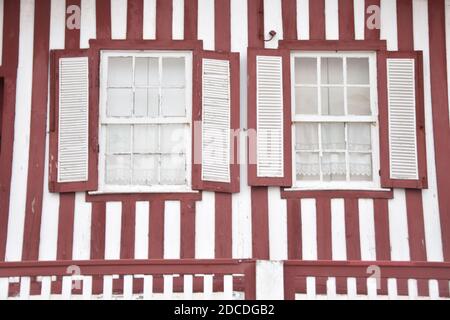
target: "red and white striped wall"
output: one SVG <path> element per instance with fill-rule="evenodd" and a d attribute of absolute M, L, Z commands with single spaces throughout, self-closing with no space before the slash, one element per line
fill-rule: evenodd
<path fill-rule="evenodd" d="M 8 96 L 3 102 L 3 143 L 0 158 L 0 260 L 9 261 L 35 260 L 141 259 L 218 258 L 253 258 L 267 260 L 347 260 L 450 261 L 450 176 L 447 165 L 450 155 L 449 102 L 448 87 L 450 50 L 446 50 L 446 42 L 450 47 L 450 1 L 434 0 L 142 0 L 0 0 L 2 58 L 1 75 L 5 75 L 5 91 Z M 247 185 L 246 147 L 243 142 L 240 147 L 242 160 L 240 193 L 231 195 L 205 191 L 197 197 L 119 196 L 88 198 L 84 193 L 53 195 L 48 190 L 48 133 L 49 49 L 88 48 L 90 38 L 119 39 L 202 39 L 206 50 L 230 50 L 241 54 L 241 129 L 246 127 L 247 84 L 246 61 L 247 47 L 276 48 L 279 39 L 317 39 L 340 40 L 385 39 L 389 50 L 422 50 L 424 54 L 425 110 L 428 176 L 429 188 L 423 191 L 398 189 L 375 198 L 364 192 L 307 194 L 285 197 L 279 187 L 251 187 Z M 81 30 L 68 30 L 65 26 L 66 7 L 73 4 L 81 6 Z M 367 5 L 381 5 L 381 30 L 370 30 L 365 27 Z M 262 42 L 262 34 L 267 35 L 270 30 L 278 31 L 275 40 Z"/>

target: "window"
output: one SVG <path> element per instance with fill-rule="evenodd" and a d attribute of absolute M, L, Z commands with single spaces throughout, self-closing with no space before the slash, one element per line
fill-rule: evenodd
<path fill-rule="evenodd" d="M 191 119 L 192 91 L 192 52 L 140 51 L 101 51 L 100 103 L 100 142 L 99 165 L 99 191 L 132 191 L 136 192 L 190 190 Z"/>
<path fill-rule="evenodd" d="M 293 96 L 292 112 L 293 158 L 294 187 L 317 188 L 379 188 L 379 179 L 378 124 L 376 74 L 376 54 L 367 52 L 353 53 L 341 52 L 294 52 L 291 56 Z"/>

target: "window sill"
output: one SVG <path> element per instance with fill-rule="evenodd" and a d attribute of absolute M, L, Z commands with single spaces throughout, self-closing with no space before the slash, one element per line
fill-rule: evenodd
<path fill-rule="evenodd" d="M 294 187 L 292 188 L 288 188 L 282 189 L 281 195 L 283 199 L 290 199 L 313 198 L 321 197 L 336 198 L 353 198 L 360 199 L 358 198 L 377 199 L 393 199 L 393 189 L 375 188 L 347 188 L 343 189 L 337 188 L 328 188 L 324 187 L 320 188 Z"/>
<path fill-rule="evenodd" d="M 174 187 L 152 188 L 109 188 L 102 188 L 97 191 L 88 192 L 86 195 L 86 201 L 91 202 L 135 201 L 181 201 L 185 200 L 190 201 L 198 201 L 202 199 L 202 193 L 187 187 Z"/>

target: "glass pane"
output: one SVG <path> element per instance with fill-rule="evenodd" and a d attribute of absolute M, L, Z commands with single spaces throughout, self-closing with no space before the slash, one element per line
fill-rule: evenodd
<path fill-rule="evenodd" d="M 295 58 L 295 80 L 296 84 L 317 84 L 317 58 Z"/>
<path fill-rule="evenodd" d="M 134 112 L 135 116 L 140 117 L 157 117 L 159 113 L 159 95 L 158 97 L 159 89 L 135 89 L 135 103 Z"/>
<path fill-rule="evenodd" d="M 371 115 L 370 100 L 370 88 L 361 88 L 349 87 L 347 95 L 348 95 L 348 113 L 351 115 Z"/>
<path fill-rule="evenodd" d="M 171 125 L 161 125 L 161 136 L 160 141 L 161 149 L 161 153 L 173 153 L 171 154 L 185 153 L 186 145 L 185 139 L 186 133 L 186 125 L 178 124 Z"/>
<path fill-rule="evenodd" d="M 322 115 L 345 115 L 344 104 L 344 88 L 322 88 L 322 99 L 321 103 L 322 105 Z"/>
<path fill-rule="evenodd" d="M 183 117 L 186 115 L 185 100 L 185 89 L 162 89 L 162 115 L 168 117 Z"/>
<path fill-rule="evenodd" d="M 185 82 L 185 58 L 163 58 L 162 64 L 163 66 L 162 84 L 164 87 L 177 86 L 184 86 Z"/>
<path fill-rule="evenodd" d="M 296 180 L 319 180 L 320 178 L 319 153 L 297 152 L 296 155 Z"/>
<path fill-rule="evenodd" d="M 110 57 L 108 60 L 108 87 L 132 87 L 132 80 L 133 74 L 132 76 L 133 61 L 132 57 Z"/>
<path fill-rule="evenodd" d="M 126 185 L 131 183 L 131 155 L 106 155 L 106 184 L 121 185 Z"/>
<path fill-rule="evenodd" d="M 145 185 L 149 186 L 158 183 L 158 155 L 135 155 L 133 158 L 133 184 L 141 185 Z"/>
<path fill-rule="evenodd" d="M 169 185 L 184 185 L 187 183 L 186 178 L 186 166 L 185 155 L 181 154 L 182 155 L 176 154 L 170 155 L 161 155 L 161 169 L 160 176 L 161 174 L 161 179 L 160 183 L 164 185 L 164 184 Z"/>
<path fill-rule="evenodd" d="M 321 124 L 322 146 L 322 150 L 346 150 L 345 135 L 345 127 L 344 123 L 332 123 L 328 124 Z"/>
<path fill-rule="evenodd" d="M 296 105 L 296 114 L 318 114 L 318 92 L 317 88 L 297 87 L 296 90 L 296 99 L 295 97 Z"/>
<path fill-rule="evenodd" d="M 356 84 L 360 85 L 369 84 L 369 58 L 347 58 L 347 84 Z"/>
<path fill-rule="evenodd" d="M 343 84 L 343 58 L 321 58 L 321 84 Z"/>
<path fill-rule="evenodd" d="M 372 156 L 369 152 L 368 154 L 362 153 L 350 153 L 350 165 L 349 163 L 350 171 L 350 179 L 354 181 L 372 181 Z"/>
<path fill-rule="evenodd" d="M 348 125 L 348 129 L 349 151 L 371 151 L 371 124 L 359 123 L 352 123 Z"/>
<path fill-rule="evenodd" d="M 122 153 L 131 153 L 131 125 L 107 125 L 107 154 Z"/>
<path fill-rule="evenodd" d="M 135 86 L 159 86 L 159 58 L 144 58 L 140 57 L 136 58 L 135 65 Z"/>
<path fill-rule="evenodd" d="M 127 117 L 132 115 L 133 103 L 133 93 L 132 89 L 108 89 L 107 106 L 107 116 L 114 117 Z"/>
<path fill-rule="evenodd" d="M 319 150 L 318 128 L 318 124 L 310 123 L 303 123 L 301 124 L 296 124 L 296 143 L 295 150 Z"/>
<path fill-rule="evenodd" d="M 158 153 L 158 140 L 159 142 L 158 125 L 134 125 L 134 148 L 133 153 Z"/>
<path fill-rule="evenodd" d="M 324 153 L 322 157 L 322 172 L 324 181 L 339 181 L 346 180 L 346 166 L 345 153 Z"/>

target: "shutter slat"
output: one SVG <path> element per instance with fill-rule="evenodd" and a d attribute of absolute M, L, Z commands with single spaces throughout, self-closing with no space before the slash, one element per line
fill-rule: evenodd
<path fill-rule="evenodd" d="M 59 147 L 58 152 L 58 183 L 79 182 L 83 182 L 88 180 L 88 116 L 89 106 L 88 57 L 78 57 L 76 58 L 60 58 L 59 63 L 59 130 L 58 143 Z"/>

